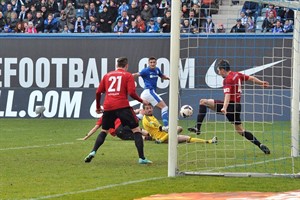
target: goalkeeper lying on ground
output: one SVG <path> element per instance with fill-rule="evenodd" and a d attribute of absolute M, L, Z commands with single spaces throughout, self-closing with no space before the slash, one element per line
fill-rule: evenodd
<path fill-rule="evenodd" d="M 164 143 L 168 142 L 168 128 L 161 125 L 157 119 L 153 116 L 153 106 L 150 104 L 146 105 L 143 105 L 144 111 L 144 115 L 142 119 L 143 128 L 149 133 L 152 138 L 156 140 L 157 143 Z M 217 143 L 217 138 L 216 136 L 214 137 L 210 140 L 206 140 L 198 138 L 193 138 L 189 136 L 185 135 L 179 135 L 177 136 L 178 140 L 178 143 L 187 142 L 208 143 L 212 144 L 213 143 Z M 182 127 L 177 127 L 177 131 L 178 133 L 182 132 Z"/>
<path fill-rule="evenodd" d="M 115 124 L 115 128 L 110 128 L 109 131 L 110 135 L 114 136 L 113 137 L 117 136 L 119 138 L 123 140 L 134 140 L 134 135 L 132 131 L 128 126 L 124 126 L 122 125 L 120 120 L 118 119 L 116 119 Z M 87 133 L 85 137 L 77 139 L 80 140 L 86 140 L 94 134 L 102 125 L 102 117 L 100 117 L 97 121 L 94 127 Z M 148 132 L 142 129 L 142 136 L 144 140 L 151 140 L 153 139 L 149 136 Z M 143 117 L 143 114 L 141 114 L 140 109 L 136 109 L 135 111 L 139 120 Z"/>

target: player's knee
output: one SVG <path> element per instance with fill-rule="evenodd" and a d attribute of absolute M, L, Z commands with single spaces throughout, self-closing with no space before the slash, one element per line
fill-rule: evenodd
<path fill-rule="evenodd" d="M 191 139 L 193 139 L 189 136 L 186 137 L 186 142 L 189 143 L 191 143 Z"/>
<path fill-rule="evenodd" d="M 163 100 L 159 102 L 155 105 L 155 106 L 161 109 L 165 108 L 163 107 L 167 107 L 167 106 Z"/>
<path fill-rule="evenodd" d="M 242 128 L 244 127 L 241 127 L 241 124 L 235 124 L 235 129 L 237 132 L 239 134 L 243 136 L 244 135 L 244 131 L 246 131 Z"/>
<path fill-rule="evenodd" d="M 109 130 L 106 130 L 102 129 L 100 133 L 102 133 L 109 134 Z"/>
<path fill-rule="evenodd" d="M 199 104 L 202 105 L 207 105 L 207 101 L 209 100 L 206 99 L 200 99 Z"/>
<path fill-rule="evenodd" d="M 136 127 L 136 128 L 131 129 L 133 133 L 140 133 L 141 135 L 141 128 L 140 127 Z"/>
<path fill-rule="evenodd" d="M 177 132 L 180 133 L 184 130 L 183 129 L 181 126 L 177 126 Z"/>
<path fill-rule="evenodd" d="M 149 135 L 148 131 L 147 131 L 143 129 L 141 129 L 141 131 L 142 135 L 147 136 Z"/>
<path fill-rule="evenodd" d="M 239 135 L 244 136 L 244 131 L 236 130 Z"/>

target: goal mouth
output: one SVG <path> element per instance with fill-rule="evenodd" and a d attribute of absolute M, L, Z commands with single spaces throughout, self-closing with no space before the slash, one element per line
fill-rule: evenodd
<path fill-rule="evenodd" d="M 184 129 L 189 136 L 208 140 L 214 136 L 218 136 L 218 144 L 214 145 L 206 144 L 189 143 L 177 145 L 170 144 L 169 163 L 169 171 L 176 172 L 176 175 L 198 175 L 256 177 L 292 177 L 299 178 L 300 167 L 299 146 L 299 107 L 300 75 L 299 71 L 300 65 L 299 43 L 300 22 L 299 1 L 250 1 L 262 5 L 273 4 L 276 8 L 282 6 L 290 9 L 278 8 L 278 14 L 292 10 L 294 18 L 276 18 L 284 23 L 293 23 L 293 32 L 276 33 L 275 26 L 268 29 L 264 26 L 265 15 L 268 10 L 267 6 L 260 12 L 248 16 L 249 20 L 254 22 L 254 31 L 239 32 L 239 23 L 243 23 L 241 12 L 243 2 L 239 5 L 228 6 L 225 1 L 219 7 L 219 14 L 213 14 L 208 18 L 197 17 L 199 30 L 192 33 L 179 28 L 182 32 L 179 41 L 172 39 L 173 32 L 171 36 L 171 55 L 176 46 L 181 60 L 178 71 L 179 81 L 178 91 L 170 89 L 170 94 L 178 94 L 178 109 L 183 105 L 191 105 L 194 109 L 193 116 L 187 119 L 182 117 L 177 121 Z M 224 101 L 224 93 L 223 89 L 224 79 L 216 65 L 221 58 L 229 61 L 231 71 L 240 73 L 248 77 L 240 83 L 232 86 L 243 92 L 235 92 L 241 97 L 237 98 L 241 105 L 240 118 L 243 128 L 237 127 L 238 123 L 233 124 L 228 121 L 235 121 L 222 115 L 222 104 L 219 109 L 214 103 Z M 217 32 L 217 27 L 220 23 L 225 28 L 225 32 Z M 270 87 L 259 87 L 262 81 L 268 82 Z M 197 134 L 187 131 L 191 127 L 197 127 Z M 252 82 L 247 79 L 254 77 L 261 81 Z M 174 98 L 170 98 L 169 105 L 174 105 Z M 245 30 L 249 28 L 250 24 L 245 24 Z M 202 110 L 201 105 L 206 107 L 206 111 Z M 200 103 L 202 99 L 206 104 Z M 175 154 L 177 159 L 172 159 Z"/>

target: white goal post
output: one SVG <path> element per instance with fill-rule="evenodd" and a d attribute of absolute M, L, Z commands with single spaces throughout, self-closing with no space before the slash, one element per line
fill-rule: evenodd
<path fill-rule="evenodd" d="M 170 54 L 170 78 L 169 99 L 172 99 L 172 106 L 170 103 L 169 109 L 170 107 L 169 114 L 169 133 L 177 133 L 178 117 L 178 92 L 179 92 L 178 88 L 179 82 L 178 77 L 178 69 L 180 54 L 180 19 L 181 1 L 174 0 L 176 1 L 172 1 L 171 11 L 172 15 L 171 20 L 171 31 Z M 173 178 L 176 174 L 177 166 L 177 134 L 169 134 L 168 149 L 168 176 Z"/>
<path fill-rule="evenodd" d="M 292 146 L 291 153 L 293 157 L 299 157 L 299 91 L 300 69 L 300 47 L 299 43 L 300 43 L 299 39 L 300 31 L 300 5 L 298 0 L 298 6 L 296 7 L 299 9 L 295 11 L 295 30 L 293 34 L 293 79 L 292 106 L 292 110 L 293 108 L 292 115 L 291 125 L 292 139 Z"/>

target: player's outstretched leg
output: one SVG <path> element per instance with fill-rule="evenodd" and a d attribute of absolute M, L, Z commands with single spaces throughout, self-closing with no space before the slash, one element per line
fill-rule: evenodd
<path fill-rule="evenodd" d="M 195 134 L 199 135 L 201 134 L 200 130 L 198 130 L 196 126 L 192 127 L 189 127 L 188 130 L 190 132 L 197 133 Z"/>
<path fill-rule="evenodd" d="M 217 136 L 214 136 L 211 140 L 212 145 L 213 144 L 216 144 L 218 141 Z"/>
<path fill-rule="evenodd" d="M 96 152 L 104 142 L 107 135 L 106 132 L 102 131 L 98 136 L 95 142 L 93 150 L 85 157 L 84 161 L 87 163 L 91 162 L 91 161 L 95 156 Z"/>
<path fill-rule="evenodd" d="M 91 161 L 95 156 L 96 152 L 94 151 L 92 151 L 92 152 L 88 154 L 89 155 L 85 157 L 84 161 L 87 163 L 91 162 Z"/>
<path fill-rule="evenodd" d="M 268 147 L 263 144 L 262 145 L 261 143 L 259 148 L 266 154 L 270 154 L 270 151 Z"/>
<path fill-rule="evenodd" d="M 257 146 L 266 154 L 270 154 L 270 151 L 268 147 L 263 144 L 261 144 L 255 136 L 254 137 L 252 133 L 248 131 L 244 131 L 243 136 Z"/>
<path fill-rule="evenodd" d="M 161 113 L 163 124 L 163 125 L 167 127 L 168 125 L 169 118 L 168 120 L 169 113 L 168 110 L 168 106 L 166 106 L 161 109 Z"/>
<path fill-rule="evenodd" d="M 204 105 L 199 105 L 199 112 L 197 116 L 197 125 L 193 127 L 189 127 L 188 130 L 188 131 L 196 133 L 198 136 L 201 132 L 200 131 L 202 123 L 206 115 L 207 111 L 207 107 Z"/>
<path fill-rule="evenodd" d="M 141 164 L 150 164 L 153 162 L 149 160 L 144 157 L 144 151 L 143 147 L 144 147 L 142 135 L 140 132 L 135 132 L 134 135 L 135 145 L 137 149 L 139 157 L 138 163 Z"/>
<path fill-rule="evenodd" d="M 138 160 L 139 164 L 152 164 L 152 161 L 149 160 L 145 158 L 146 159 L 139 158 L 139 162 Z"/>

